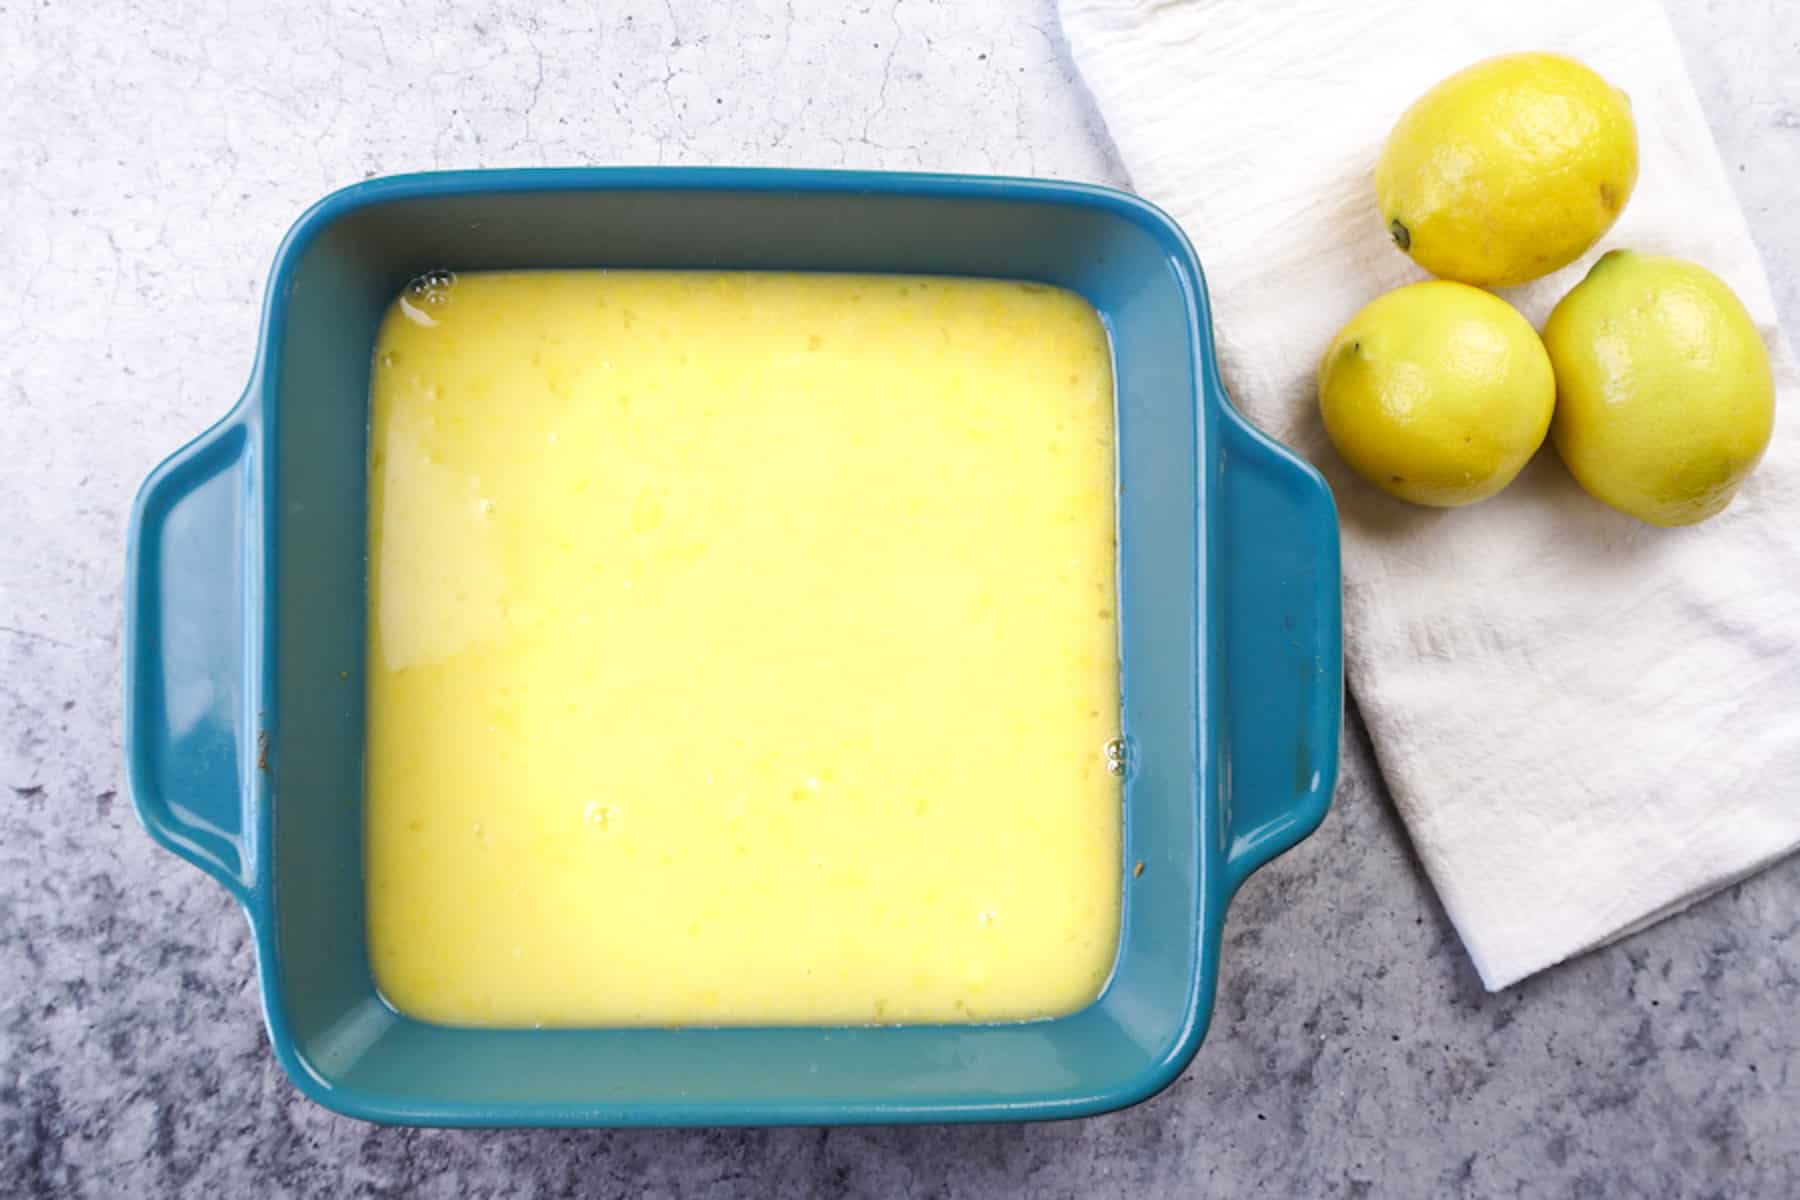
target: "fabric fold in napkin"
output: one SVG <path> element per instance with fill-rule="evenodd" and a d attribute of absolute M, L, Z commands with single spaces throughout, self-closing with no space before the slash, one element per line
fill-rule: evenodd
<path fill-rule="evenodd" d="M 1195 244 L 1208 279 L 1223 375 L 1234 400 L 1256 422 L 1325 471 L 1341 508 L 1348 682 L 1372 735 L 1380 766 L 1421 859 L 1490 990 L 1669 915 L 1800 847 L 1800 385 L 1764 275 L 1663 12 L 1652 0 L 1526 0 L 1462 8 L 1425 1 L 1060 0 L 1063 30 L 1136 189 L 1179 219 Z M 1537 325 L 1606 248 L 1625 247 L 1692 258 L 1720 275 L 1746 303 L 1772 354 L 1778 391 L 1775 438 L 1760 469 L 1723 516 L 1687 530 L 1655 530 L 1609 510 L 1579 491 L 1548 445 L 1510 490 L 1470 509 L 1435 511 L 1404 506 L 1361 483 L 1334 457 L 1317 416 L 1313 369 L 1329 338 L 1364 302 L 1424 274 L 1389 244 L 1375 206 L 1372 170 L 1389 128 L 1405 107 L 1438 80 L 1492 53 L 1557 50 L 1584 60 L 1632 97 L 1640 141 L 1640 182 L 1616 227 L 1576 265 L 1506 295 Z"/>

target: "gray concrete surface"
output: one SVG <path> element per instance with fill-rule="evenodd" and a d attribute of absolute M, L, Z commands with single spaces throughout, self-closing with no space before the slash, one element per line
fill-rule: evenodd
<path fill-rule="evenodd" d="M 289 221 L 325 190 L 372 174 L 431 167 L 633 162 L 790 164 L 997 171 L 1119 182 L 1119 169 L 1069 63 L 1050 3 L 736 4 L 281 3 L 0 0 L 0 881 L 0 1193 L 34 1195 L 799 1196 L 1791 1196 L 1800 1194 L 1800 864 L 1793 859 L 1651 930 L 1495 996 L 1484 994 L 1413 860 L 1353 718 L 1335 811 L 1319 835 L 1247 885 L 1231 914 L 1213 1032 L 1190 1071 L 1162 1098 L 1120 1115 L 1052 1126 L 662 1133 L 413 1131 L 375 1128 L 332 1116 L 301 1099 L 280 1076 L 262 1034 L 246 926 L 220 888 L 148 842 L 121 792 L 118 638 L 125 515 L 135 485 L 158 459 L 229 406 L 245 381 L 267 262 Z M 1800 25 L 1788 0 L 1715 0 L 1673 6 L 1691 68 L 1769 268 L 1788 329 L 1800 331 Z"/>

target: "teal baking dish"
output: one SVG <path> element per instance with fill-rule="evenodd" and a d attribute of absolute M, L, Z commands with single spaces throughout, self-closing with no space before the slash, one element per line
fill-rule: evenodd
<path fill-rule="evenodd" d="M 1141 1100 L 1168 1084 L 1196 1053 L 1211 1009 L 1226 904 L 1246 875 L 1314 830 L 1327 809 L 1335 775 L 1342 692 L 1338 535 L 1331 495 L 1316 472 L 1250 427 L 1228 402 L 1216 373 L 1202 272 L 1180 228 L 1145 201 L 1104 188 L 1058 182 L 872 173 L 648 168 L 461 172 L 373 180 L 330 195 L 302 217 L 279 250 L 267 294 L 258 354 L 245 394 L 222 421 L 159 466 L 139 492 L 129 532 L 124 649 L 126 762 L 134 806 L 152 838 L 216 877 L 245 908 L 254 932 L 264 1010 L 274 1054 L 300 1089 L 325 1107 L 370 1121 L 446 1125 L 707 1125 L 1044 1119 L 1092 1114 Z M 1100 311 L 1112 339 L 1116 382 L 1123 728 L 1127 744 L 1123 932 L 1113 974 L 1098 1001 L 1070 1017 L 1028 1023 L 913 1027 L 503 1030 L 436 1027 L 396 1013 L 374 988 L 365 944 L 361 844 L 367 396 L 376 319 L 401 286 L 424 271 L 582 266 L 866 271 L 1014 277 L 1074 288 Z"/>

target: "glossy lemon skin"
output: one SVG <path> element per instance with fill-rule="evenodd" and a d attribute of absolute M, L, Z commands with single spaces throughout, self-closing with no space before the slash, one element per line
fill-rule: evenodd
<path fill-rule="evenodd" d="M 1442 278 L 1484 286 L 1510 286 L 1528 281 L 1573 262 L 1611 227 L 1634 189 L 1638 171 L 1637 136 L 1628 98 L 1581 62 L 1553 53 L 1521 53 L 1486 59 L 1440 82 L 1406 110 L 1393 129 L 1376 169 L 1376 188 L 1381 217 L 1395 243 L 1425 269 Z"/>
<path fill-rule="evenodd" d="M 1350 319 L 1325 351 L 1318 370 L 1318 398 L 1326 431 L 1343 459 L 1360 477 L 1399 499 L 1426 506 L 1451 507 L 1473 503 L 1497 493 L 1515 477 L 1542 444 L 1551 419 L 1555 390 L 1550 361 L 1535 331 L 1517 311 L 1494 295 L 1460 283 L 1429 281 L 1397 289 L 1374 300 Z"/>
<path fill-rule="evenodd" d="M 1706 269 L 1685 260 L 1613 250 L 1555 308 L 1545 326 L 1544 339 L 1558 378 L 1558 403 L 1551 436 L 1561 457 L 1585 490 L 1612 507 L 1657 527 L 1698 523 L 1724 510 L 1762 457 L 1773 431 L 1774 382 L 1764 342 L 1745 308 L 1726 284 Z"/>

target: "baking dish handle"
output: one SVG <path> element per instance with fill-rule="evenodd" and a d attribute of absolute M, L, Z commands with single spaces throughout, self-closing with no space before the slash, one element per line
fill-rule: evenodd
<path fill-rule="evenodd" d="M 154 840 L 214 876 L 242 902 L 251 885 L 245 814 L 246 783 L 262 752 L 247 711 L 246 533 L 252 496 L 252 441 L 246 423 L 233 414 L 163 462 L 146 480 L 135 501 L 128 538 L 124 643 L 124 744 L 129 788 L 138 817 Z"/>
<path fill-rule="evenodd" d="M 1212 559 L 1224 609 L 1223 633 L 1214 650 L 1222 659 L 1216 685 L 1222 690 L 1221 782 L 1227 886 L 1233 892 L 1249 874 L 1311 834 L 1327 812 L 1335 781 L 1343 696 L 1339 536 L 1335 507 L 1326 483 L 1311 466 L 1252 427 L 1228 402 L 1221 406 L 1221 452 L 1216 459 L 1216 491 L 1223 506 L 1222 539 Z"/>

